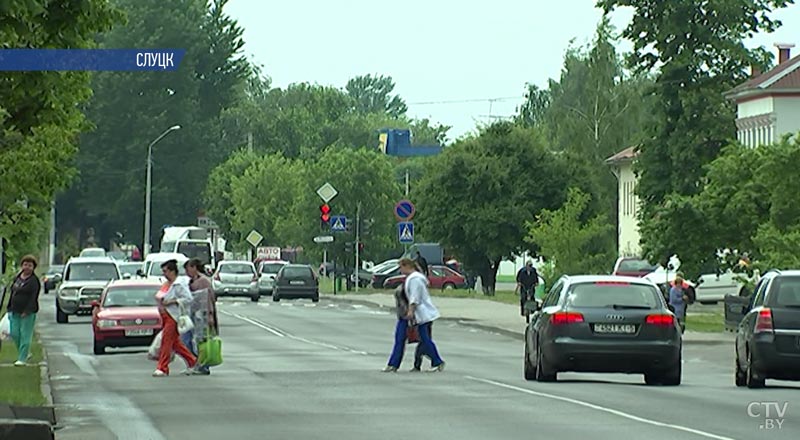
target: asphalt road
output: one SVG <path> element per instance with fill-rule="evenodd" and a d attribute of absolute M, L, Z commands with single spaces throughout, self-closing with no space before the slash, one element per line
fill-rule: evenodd
<path fill-rule="evenodd" d="M 151 378 L 154 363 L 145 358 L 144 350 L 125 349 L 103 356 L 91 355 L 91 331 L 88 318 L 73 319 L 69 325 L 54 324 L 52 296 L 44 296 L 38 325 L 48 351 L 54 396 L 60 425 L 57 440 L 264 439 L 369 439 L 448 438 L 465 440 L 545 438 L 549 435 L 564 439 L 591 438 L 597 440 L 627 438 L 673 439 L 795 439 L 800 437 L 800 383 L 769 382 L 766 390 L 737 389 L 733 384 L 731 346 L 685 346 L 684 384 L 679 387 L 648 387 L 640 376 L 614 375 L 560 374 L 558 383 L 541 384 L 522 380 L 521 340 L 444 321 L 435 324 L 434 335 L 448 368 L 441 374 L 409 374 L 411 356 L 407 356 L 400 374 L 381 373 L 391 348 L 394 317 L 384 312 L 341 303 L 297 301 L 274 303 L 265 298 L 260 304 L 225 299 L 220 306 L 225 363 L 207 377 L 179 376 L 184 364 L 179 359 L 172 364 L 173 377 Z M 763 417 L 749 417 L 747 409 L 750 402 L 789 402 L 782 429 L 765 430 Z"/>

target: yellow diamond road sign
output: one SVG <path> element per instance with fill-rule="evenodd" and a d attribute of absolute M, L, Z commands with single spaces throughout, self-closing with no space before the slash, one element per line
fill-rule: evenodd
<path fill-rule="evenodd" d="M 263 239 L 263 237 L 261 234 L 254 230 L 252 230 L 248 235 L 245 240 L 254 247 L 257 247 Z"/>
<path fill-rule="evenodd" d="M 331 184 L 326 182 L 325 184 L 320 187 L 317 191 L 317 193 L 325 204 L 329 202 L 339 193 Z"/>

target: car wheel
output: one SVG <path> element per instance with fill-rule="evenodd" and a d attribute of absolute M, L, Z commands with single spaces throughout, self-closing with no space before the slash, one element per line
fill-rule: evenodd
<path fill-rule="evenodd" d="M 260 294 L 256 294 L 252 296 L 251 297 L 251 302 L 259 302 L 260 298 Z"/>
<path fill-rule="evenodd" d="M 555 382 L 557 379 L 557 372 L 551 370 L 550 366 L 548 365 L 544 359 L 540 349 L 539 348 L 537 355 L 537 363 L 535 373 L 535 377 L 538 382 Z"/>
<path fill-rule="evenodd" d="M 93 351 L 95 355 L 101 355 L 105 354 L 105 349 L 106 349 L 105 345 L 94 340 L 94 344 Z"/>
<path fill-rule="evenodd" d="M 525 346 L 524 351 L 524 377 L 526 381 L 531 381 L 536 379 L 536 371 L 535 367 L 531 364 L 530 360 L 530 356 L 528 343 L 526 338 Z"/>
<path fill-rule="evenodd" d="M 676 365 L 676 367 L 664 372 L 662 376 L 661 383 L 666 386 L 677 386 L 681 384 L 682 378 L 682 358 L 683 357 L 679 356 Z"/>
<path fill-rule="evenodd" d="M 765 378 L 760 378 L 755 370 L 752 352 L 748 350 L 747 363 L 747 367 L 745 375 L 745 382 L 747 387 L 752 389 L 759 388 L 763 388 L 765 385 Z"/>
<path fill-rule="evenodd" d="M 58 305 L 57 303 L 56 306 L 56 322 L 60 324 L 67 323 L 69 319 L 67 314 L 62 311 Z"/>
<path fill-rule="evenodd" d="M 317 303 L 318 303 L 320 299 L 319 296 L 316 296 L 312 298 L 312 302 Z"/>
<path fill-rule="evenodd" d="M 443 287 L 444 290 L 451 290 L 455 289 L 455 285 L 452 283 L 445 283 Z"/>
<path fill-rule="evenodd" d="M 742 371 L 738 358 L 738 354 L 737 352 L 735 362 L 735 385 L 738 387 L 742 387 L 746 386 L 746 377 L 745 372 Z"/>

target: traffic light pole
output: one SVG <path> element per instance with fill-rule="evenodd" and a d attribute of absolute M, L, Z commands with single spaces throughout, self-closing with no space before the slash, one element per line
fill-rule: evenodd
<path fill-rule="evenodd" d="M 355 292 L 358 293 L 360 280 L 360 272 L 359 270 L 360 266 L 359 262 L 360 254 L 360 215 L 361 203 L 359 202 L 357 206 L 356 220 L 355 237 L 355 273 L 354 271 L 355 279 L 354 278 L 355 286 Z"/>

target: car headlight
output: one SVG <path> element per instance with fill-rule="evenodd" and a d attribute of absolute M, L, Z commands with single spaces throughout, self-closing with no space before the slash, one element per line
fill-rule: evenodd
<path fill-rule="evenodd" d="M 76 289 L 63 289 L 58 292 L 59 297 L 68 298 L 66 297 L 71 297 L 73 298 L 78 296 L 79 291 Z"/>
<path fill-rule="evenodd" d="M 118 325 L 118 321 L 114 320 L 101 319 L 100 321 L 99 319 L 97 324 L 98 328 L 102 328 L 113 327 Z"/>

